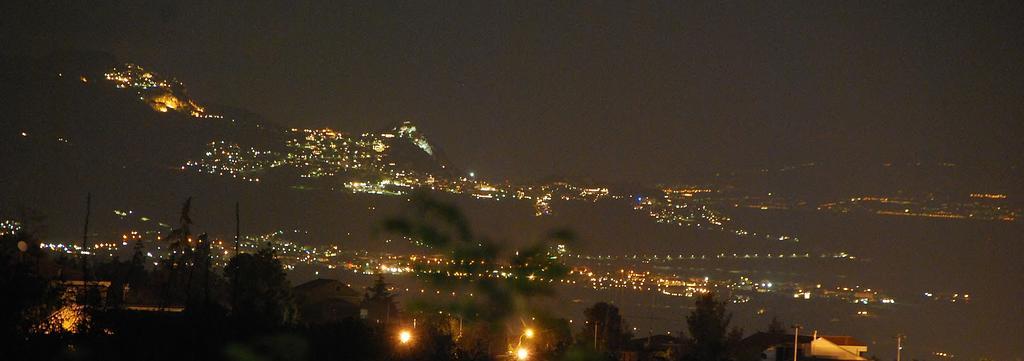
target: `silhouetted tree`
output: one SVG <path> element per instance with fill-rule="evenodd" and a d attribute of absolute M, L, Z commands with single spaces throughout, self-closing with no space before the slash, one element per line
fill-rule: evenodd
<path fill-rule="evenodd" d="M 188 286 L 191 281 L 190 279 L 185 283 L 187 287 L 179 287 L 179 266 L 185 264 L 191 254 L 191 232 L 190 228 L 192 223 L 190 216 L 191 202 L 192 198 L 189 196 L 183 205 L 180 215 L 180 223 L 179 227 L 174 229 L 165 236 L 163 240 L 168 243 L 168 249 L 170 252 L 168 259 L 161 262 L 162 272 L 158 274 L 164 276 L 160 302 L 162 307 L 168 306 L 176 297 L 175 292 L 185 288 L 185 299 L 188 300 Z"/>
<path fill-rule="evenodd" d="M 538 317 L 536 324 L 540 334 L 538 338 L 537 351 L 539 359 L 556 359 L 567 351 L 575 342 L 572 328 L 568 320 L 564 318 Z"/>
<path fill-rule="evenodd" d="M 737 353 L 740 345 L 744 337 L 744 331 L 742 328 L 734 326 L 730 330 L 726 337 L 726 353 L 728 358 L 735 361 L 738 357 Z"/>
<path fill-rule="evenodd" d="M 403 352 L 398 352 L 399 359 L 408 360 L 420 360 L 424 361 L 443 360 L 454 360 L 458 357 L 452 324 L 452 319 L 444 315 L 432 314 L 424 320 L 423 326 L 418 329 L 417 335 L 418 341 L 414 343 L 410 349 Z"/>
<path fill-rule="evenodd" d="M 768 326 L 766 332 L 770 334 L 781 335 L 785 334 L 786 330 L 782 324 L 777 318 L 778 317 L 773 316 L 771 321 Z"/>
<path fill-rule="evenodd" d="M 385 330 L 370 327 L 359 320 L 347 318 L 337 323 L 318 323 L 305 330 L 305 334 L 311 348 L 310 360 L 320 361 L 337 360 L 368 361 L 385 360 L 389 349 L 394 346 Z"/>
<path fill-rule="evenodd" d="M 264 248 L 253 254 L 240 254 L 232 258 L 225 269 L 225 274 L 232 292 L 236 295 L 231 302 L 231 315 L 234 319 L 254 327 L 266 329 L 279 327 L 293 323 L 296 319 L 297 313 L 289 283 L 280 261 L 276 259 L 274 251 L 269 248 Z"/>
<path fill-rule="evenodd" d="M 584 310 L 584 314 L 586 322 L 584 327 L 577 339 L 579 343 L 592 347 L 596 347 L 596 350 L 612 354 L 623 349 L 628 343 L 632 336 L 627 330 L 627 326 L 623 320 L 617 307 L 605 302 L 599 302 Z"/>
<path fill-rule="evenodd" d="M 118 259 L 112 259 L 106 262 L 100 262 L 95 264 L 95 276 L 97 280 L 107 280 L 111 282 L 107 289 L 105 306 L 109 308 L 120 308 L 124 301 L 123 297 L 126 284 L 125 277 L 130 264 L 126 262 L 122 262 Z"/>
<path fill-rule="evenodd" d="M 150 277 L 145 267 L 145 257 L 142 253 L 141 240 L 137 240 L 135 244 L 135 250 L 131 259 L 127 261 L 122 261 L 118 258 L 111 259 L 105 262 L 100 262 L 95 265 L 95 277 L 99 280 L 105 280 L 111 282 L 106 292 L 105 308 L 118 309 L 127 301 L 123 297 L 129 292 L 138 292 L 149 287 L 149 281 Z"/>
<path fill-rule="evenodd" d="M 62 305 L 61 288 L 54 285 L 49 278 L 41 273 L 39 265 L 46 256 L 43 252 L 38 252 L 39 242 L 26 231 L 22 230 L 11 234 L 0 236 L 0 290 L 3 294 L 0 298 L 0 337 L 9 340 L 15 340 L 24 337 L 35 326 L 40 324 Z M 20 247 L 26 250 L 21 251 Z"/>
<path fill-rule="evenodd" d="M 553 281 L 562 279 L 569 271 L 558 257 L 551 257 L 549 243 L 556 240 L 563 244 L 574 237 L 566 231 L 554 232 L 533 245 L 514 252 L 504 252 L 498 243 L 473 234 L 465 217 L 460 210 L 453 206 L 420 194 L 415 196 L 408 215 L 384 221 L 383 228 L 387 231 L 401 235 L 418 245 L 442 252 L 450 262 L 445 265 L 432 265 L 415 269 L 418 276 L 437 287 L 452 289 L 473 289 L 475 297 L 462 298 L 443 305 L 424 305 L 428 307 L 440 308 L 461 317 L 468 322 L 481 321 L 488 325 L 487 336 L 476 333 L 489 346 L 491 340 L 502 339 L 501 333 L 511 326 L 514 316 L 535 313 L 530 310 L 530 298 L 553 294 Z M 448 275 L 479 275 L 488 274 L 495 269 L 495 265 L 508 265 L 503 271 L 503 277 L 453 277 Z"/>
<path fill-rule="evenodd" d="M 189 276 L 186 291 L 187 296 L 186 306 L 195 310 L 205 310 L 209 308 L 218 306 L 223 295 L 219 291 L 222 287 L 223 281 L 217 272 L 214 272 L 212 263 L 211 246 L 208 236 L 204 233 L 198 237 L 198 242 L 194 251 L 189 253 L 189 257 L 186 263 L 189 268 Z"/>
<path fill-rule="evenodd" d="M 382 274 L 378 274 L 373 285 L 367 288 L 362 303 L 362 307 L 368 311 L 369 317 L 377 322 L 385 324 L 389 324 L 394 320 L 399 320 L 398 308 L 394 299 L 395 297 L 388 289 L 388 285 L 384 280 Z"/>
<path fill-rule="evenodd" d="M 126 273 L 124 277 L 126 282 L 130 287 L 137 288 L 145 288 L 150 286 L 150 277 L 146 269 L 146 257 L 143 253 L 143 248 L 141 238 L 140 240 L 136 240 L 132 257 L 126 268 Z"/>
<path fill-rule="evenodd" d="M 695 303 L 696 307 L 686 319 L 688 334 L 683 361 L 718 361 L 727 359 L 729 355 L 729 345 L 727 334 L 731 320 L 731 313 L 727 312 L 725 301 L 719 302 L 713 293 L 709 292 L 698 297 Z"/>

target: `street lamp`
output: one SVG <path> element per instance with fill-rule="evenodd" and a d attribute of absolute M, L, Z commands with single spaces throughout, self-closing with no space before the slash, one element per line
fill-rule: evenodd
<path fill-rule="evenodd" d="M 519 347 L 516 351 L 516 356 L 517 360 L 524 361 L 528 359 L 529 357 L 529 350 L 524 347 Z"/>
<path fill-rule="evenodd" d="M 518 344 L 513 352 L 517 360 L 526 360 L 529 356 L 529 350 L 523 346 L 524 342 L 523 341 L 524 338 L 529 340 L 534 338 L 536 334 L 535 330 L 527 326 L 519 336 Z"/>
<path fill-rule="evenodd" d="M 406 329 L 402 329 L 399 333 L 398 337 L 400 344 L 404 345 L 409 344 L 412 340 L 412 332 Z"/>
<path fill-rule="evenodd" d="M 902 334 L 898 334 L 896 337 L 897 341 L 897 357 L 896 361 L 900 361 L 901 359 L 901 355 L 903 347 L 902 345 L 902 341 L 906 336 Z"/>

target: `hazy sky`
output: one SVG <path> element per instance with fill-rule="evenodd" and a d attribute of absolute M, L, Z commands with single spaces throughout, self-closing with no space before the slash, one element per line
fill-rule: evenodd
<path fill-rule="evenodd" d="M 0 39 L 6 53 L 39 55 L 59 48 L 100 49 L 183 80 L 200 101 L 245 107 L 283 125 L 326 127 L 359 132 L 404 119 L 418 122 L 458 165 L 484 175 L 532 177 L 577 176 L 616 181 L 665 181 L 685 178 L 689 171 L 779 164 L 816 160 L 893 160 L 1017 162 L 1024 160 L 1024 85 L 1024 7 L 1017 1 L 902 2 L 895 4 L 838 1 L 715 3 L 671 2 L 645 4 L 487 1 L 427 3 L 257 1 L 241 6 L 169 1 L 107 5 L 86 1 L 56 4 L 1 5 Z"/>

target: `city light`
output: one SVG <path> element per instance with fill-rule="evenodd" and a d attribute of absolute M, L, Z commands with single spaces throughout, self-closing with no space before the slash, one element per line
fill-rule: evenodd
<path fill-rule="evenodd" d="M 1018 318 L 1024 218 L 1023 106 L 1013 84 L 1024 79 L 1016 31 L 1024 2 L 964 2 L 953 7 L 916 4 L 733 5 L 514 4 L 436 7 L 334 5 L 236 8 L 235 4 L 171 8 L 98 3 L 77 12 L 30 5 L 6 11 L 17 23 L 5 47 L 0 158 L 8 170 L 0 182 L 0 286 L 11 320 L 0 329 L 16 345 L 0 353 L 6 359 L 102 358 L 110 352 L 172 359 L 275 358 L 285 353 L 357 360 L 480 359 L 523 361 L 583 358 L 761 361 L 1024 360 Z M 187 328 L 201 342 L 167 343 Z M 97 36 L 118 39 L 113 49 L 95 49 Z"/>
<path fill-rule="evenodd" d="M 519 347 L 516 351 L 516 356 L 517 360 L 526 360 L 528 359 L 530 355 L 529 350 L 524 347 Z"/>
<path fill-rule="evenodd" d="M 399 342 L 404 345 L 409 344 L 412 340 L 412 335 L 411 331 L 404 329 L 399 332 Z"/>

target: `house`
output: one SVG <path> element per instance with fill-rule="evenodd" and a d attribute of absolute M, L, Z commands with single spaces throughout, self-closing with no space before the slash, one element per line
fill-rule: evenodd
<path fill-rule="evenodd" d="M 86 310 L 86 305 L 90 304 L 100 307 L 105 307 L 107 290 L 112 282 L 105 281 L 65 280 L 67 281 L 52 281 L 53 286 L 60 289 L 61 307 L 55 310 L 40 323 L 33 326 L 33 332 L 46 334 L 63 332 L 76 333 L 90 321 L 90 315 Z"/>
<path fill-rule="evenodd" d="M 867 351 L 867 344 L 857 340 L 850 336 L 818 336 L 811 342 L 811 355 L 821 358 L 825 358 L 833 360 L 866 360 L 865 355 Z"/>
<path fill-rule="evenodd" d="M 306 323 L 316 323 L 337 322 L 349 317 L 355 318 L 359 316 L 361 297 L 360 293 L 354 290 L 348 285 L 340 281 L 331 279 L 316 279 L 296 286 L 292 289 L 302 318 Z"/>
<path fill-rule="evenodd" d="M 809 336 L 803 335 L 794 340 L 794 336 L 781 333 L 772 333 L 758 332 L 744 339 L 739 345 L 737 355 L 737 361 L 782 361 L 793 360 L 794 341 L 796 345 L 797 361 L 827 360 L 858 361 L 866 360 L 867 345 L 849 336 L 828 336 L 818 335 L 816 331 Z"/>
<path fill-rule="evenodd" d="M 631 361 L 635 360 L 644 361 L 663 361 L 676 359 L 679 354 L 682 342 L 679 338 L 668 335 L 651 335 L 651 336 L 635 338 L 630 341 L 628 345 L 628 351 L 624 351 L 620 360 L 625 361 Z"/>
<path fill-rule="evenodd" d="M 737 347 L 736 353 L 737 361 L 779 361 L 792 360 L 793 356 L 793 352 L 794 336 L 781 333 L 757 332 L 743 339 Z M 798 339 L 798 345 L 808 344 L 814 339 L 810 336 L 800 336 Z M 804 355 L 798 355 L 801 359 Z"/>

